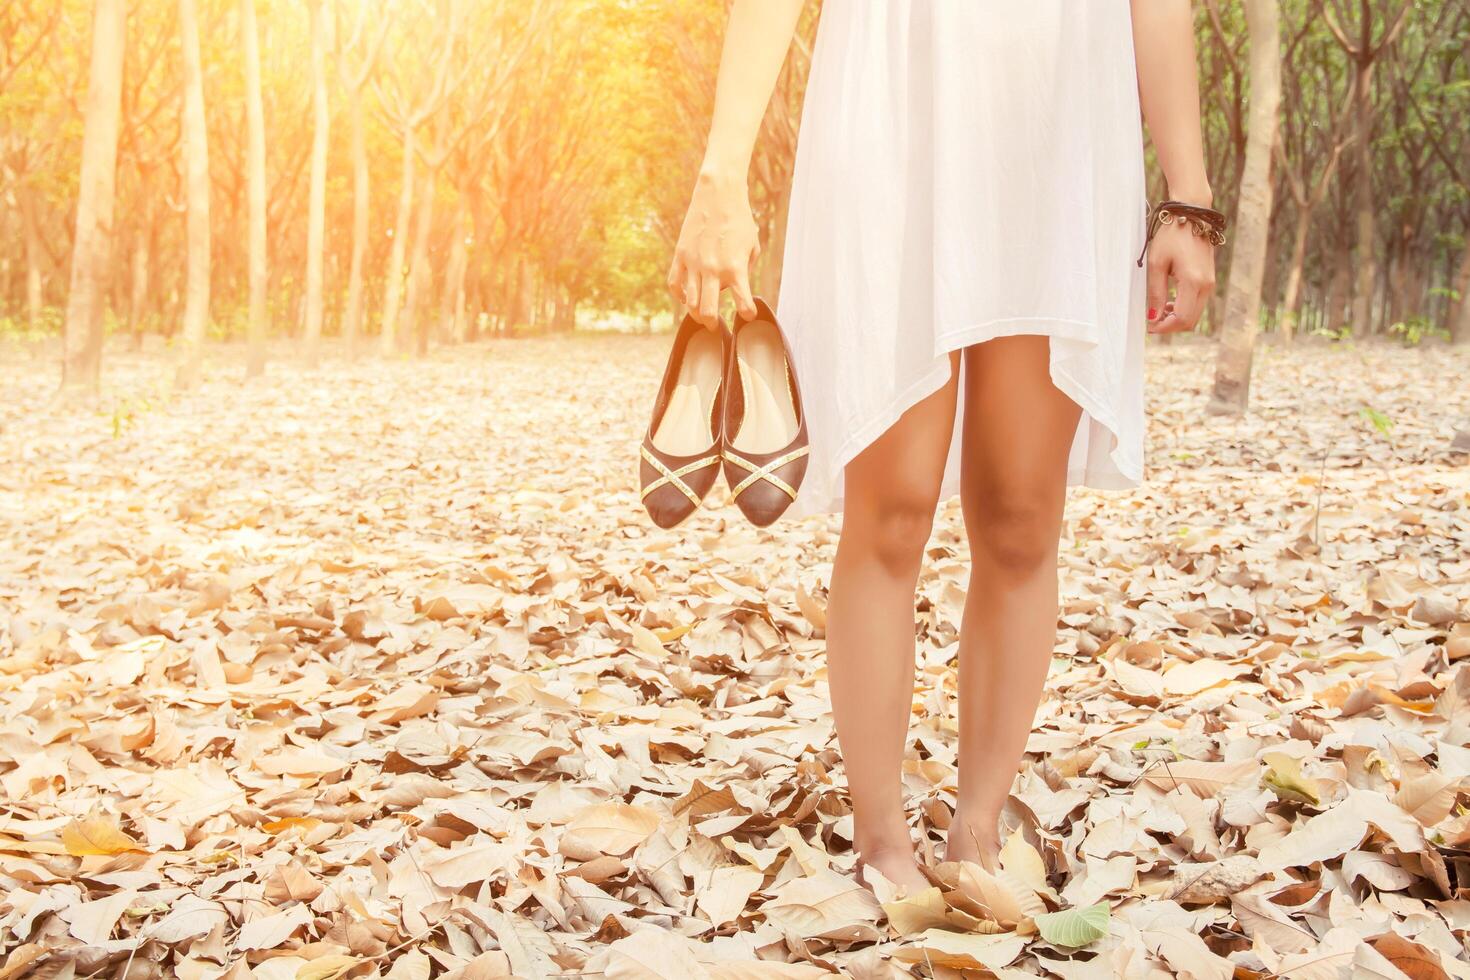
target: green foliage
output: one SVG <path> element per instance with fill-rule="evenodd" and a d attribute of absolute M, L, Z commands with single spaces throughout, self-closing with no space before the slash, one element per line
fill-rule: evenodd
<path fill-rule="evenodd" d="M 1104 901 L 1087 907 L 1066 909 L 1056 912 L 1037 915 L 1034 920 L 1038 930 L 1043 939 L 1058 946 L 1072 948 L 1079 948 L 1087 946 L 1109 934 L 1110 910 L 1108 903 Z"/>
<path fill-rule="evenodd" d="M 207 325 L 207 333 L 210 340 L 224 340 L 234 337 L 245 337 L 248 324 L 248 306 L 236 303 L 222 309 L 216 308 L 214 315 Z"/>
<path fill-rule="evenodd" d="M 1450 336 L 1448 330 L 1422 315 L 1416 315 L 1392 324 L 1389 328 L 1389 333 L 1397 338 L 1406 346 L 1419 346 L 1425 339 L 1434 338 L 1448 340 Z"/>
<path fill-rule="evenodd" d="M 1362 406 L 1359 411 L 1359 415 L 1364 419 L 1387 441 L 1392 443 L 1393 419 L 1384 413 L 1369 406 Z"/>
<path fill-rule="evenodd" d="M 33 324 L 25 315 L 6 316 L 0 314 L 0 336 L 23 341 L 32 342 L 60 335 L 64 321 L 64 311 L 61 307 L 48 306 L 42 308 L 40 318 Z"/>
<path fill-rule="evenodd" d="M 123 434 L 131 429 L 141 415 L 152 410 L 155 406 L 151 400 L 144 396 L 127 396 L 115 401 L 110 409 L 111 433 L 114 439 L 120 438 Z"/>
<path fill-rule="evenodd" d="M 1321 337 L 1337 343 L 1352 341 L 1352 330 L 1350 324 L 1341 324 L 1335 327 L 1317 326 L 1310 331 L 1311 335 Z"/>

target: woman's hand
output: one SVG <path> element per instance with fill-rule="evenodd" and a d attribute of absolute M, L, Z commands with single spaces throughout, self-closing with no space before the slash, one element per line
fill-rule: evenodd
<path fill-rule="evenodd" d="M 1167 200 L 1212 207 L 1212 196 L 1205 168 L 1192 0 L 1130 0 L 1140 107 L 1167 186 Z M 1214 291 L 1214 249 L 1206 240 L 1195 237 L 1190 227 L 1175 223 L 1159 227 L 1149 247 L 1147 283 L 1148 329 L 1150 333 L 1169 333 L 1193 329 L 1200 319 L 1206 300 Z M 1168 279 L 1174 278 L 1176 294 L 1173 302 L 1168 302 Z"/>
<path fill-rule="evenodd" d="M 1201 317 L 1205 304 L 1215 287 L 1215 248 L 1204 238 L 1197 236 L 1185 222 L 1174 222 L 1160 225 L 1148 247 L 1147 277 L 1148 333 L 1161 334 L 1193 330 Z M 1175 281 L 1175 299 L 1168 299 L 1168 279 Z"/>
<path fill-rule="evenodd" d="M 760 253 L 757 230 L 749 202 L 746 181 L 701 170 L 680 234 L 667 280 L 668 288 L 675 299 L 683 303 L 695 318 L 710 328 L 717 327 L 720 292 L 727 287 L 731 288 L 740 315 L 748 320 L 756 315 L 749 280 L 750 268 Z"/>

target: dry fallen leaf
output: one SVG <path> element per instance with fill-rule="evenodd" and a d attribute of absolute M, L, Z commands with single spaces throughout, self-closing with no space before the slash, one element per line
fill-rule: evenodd
<path fill-rule="evenodd" d="M 836 975 L 1169 976 L 1457 975 L 1464 963 L 1470 762 L 1470 469 L 1442 451 L 1444 415 L 1470 365 L 1470 351 L 1436 348 L 1433 372 L 1418 353 L 1369 345 L 1272 348 L 1243 420 L 1203 415 L 1212 349 L 1187 340 L 1150 350 L 1148 481 L 1128 494 L 1075 489 L 1068 496 L 1057 651 L 1010 801 L 999 874 L 934 865 L 937 888 L 884 905 L 854 882 L 848 780 L 832 729 L 824 636 L 838 516 L 750 528 L 719 487 L 684 527 L 661 532 L 643 517 L 625 453 L 637 436 L 667 338 L 584 337 L 467 345 L 442 358 L 272 367 L 273 384 L 242 387 L 226 377 L 163 400 L 114 437 L 108 419 L 51 407 L 55 359 L 20 360 L 0 383 L 0 474 L 0 603 L 0 966 L 86 976 L 135 946 L 160 977 L 223 969 L 228 980 L 380 975 L 398 980 L 675 971 L 725 980 Z M 914 706 L 903 784 L 914 843 L 938 855 L 957 798 L 957 644 L 970 567 L 960 505 L 939 506 L 917 587 Z M 1110 934 L 1071 957 L 1041 936 L 1037 919 L 1103 905 Z M 144 393 L 163 375 L 159 355 L 109 352 L 108 377 Z M 1396 420 L 1391 446 L 1344 405 L 1372 404 Z"/>
<path fill-rule="evenodd" d="M 1266 873 L 1258 859 L 1245 855 L 1235 855 L 1223 860 L 1206 864 L 1181 864 L 1176 866 L 1168 897 L 1181 903 L 1204 904 L 1227 902 L 1253 884 Z"/>
<path fill-rule="evenodd" d="M 280 946 L 299 928 L 311 921 L 310 911 L 305 905 L 297 904 L 287 909 L 269 914 L 247 921 L 242 927 L 236 942 L 237 947 L 242 950 L 263 949 L 274 949 Z"/>
<path fill-rule="evenodd" d="M 358 957 L 340 954 L 333 954 L 313 959 L 299 968 L 296 973 L 296 980 L 338 980 L 362 962 Z"/>
<path fill-rule="evenodd" d="M 136 893 L 130 890 L 124 890 L 108 897 L 67 907 L 60 912 L 61 917 L 69 923 L 71 935 L 85 944 L 96 946 L 102 944 L 109 938 L 122 915 L 136 897 Z"/>
<path fill-rule="evenodd" d="M 1024 938 L 1010 933 L 991 935 L 972 935 L 930 928 L 910 944 L 899 948 L 895 953 L 895 957 L 906 962 L 931 964 L 958 970 L 1000 970 L 1012 962 L 1020 954 L 1026 943 Z"/>
<path fill-rule="evenodd" d="M 122 831 L 113 818 L 106 816 L 95 816 L 74 821 L 61 830 L 61 840 L 69 854 L 80 856 L 93 855 L 103 856 L 134 852 L 145 853 L 138 843 Z"/>
<path fill-rule="evenodd" d="M 283 905 L 291 901 L 310 902 L 323 892 L 324 885 L 301 865 L 293 862 L 282 865 L 274 870 L 265 881 L 265 897 L 276 905 Z"/>
<path fill-rule="evenodd" d="M 814 875 L 795 878 L 783 885 L 770 890 L 770 898 L 760 907 L 761 915 L 781 928 L 805 936 L 846 940 L 877 939 L 876 923 L 881 907 L 874 895 L 851 879 L 824 868 Z"/>
<path fill-rule="evenodd" d="M 591 851 L 591 857 L 602 855 L 620 856 L 626 854 L 643 841 L 658 828 L 660 818 L 658 812 L 650 808 L 617 803 L 609 803 L 589 807 L 579 812 L 566 827 L 562 839 L 563 852 L 570 856 Z"/>

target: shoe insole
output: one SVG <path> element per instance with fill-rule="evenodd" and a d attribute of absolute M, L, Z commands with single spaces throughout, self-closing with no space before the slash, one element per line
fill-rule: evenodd
<path fill-rule="evenodd" d="M 707 451 L 714 441 L 711 417 L 723 371 L 721 342 L 719 336 L 708 330 L 701 330 L 690 337 L 686 345 L 674 387 L 663 415 L 652 437 L 653 444 L 661 452 L 677 456 L 690 456 Z"/>
<path fill-rule="evenodd" d="M 738 334 L 736 355 L 743 385 L 744 415 L 732 444 L 737 451 L 758 454 L 772 453 L 785 447 L 795 438 L 798 428 L 795 407 L 787 375 L 786 357 L 778 328 L 774 323 L 761 321 L 744 325 Z"/>

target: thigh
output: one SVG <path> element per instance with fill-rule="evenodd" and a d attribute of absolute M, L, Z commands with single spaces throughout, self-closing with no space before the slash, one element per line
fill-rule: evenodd
<path fill-rule="evenodd" d="M 954 425 L 959 385 L 959 351 L 951 354 L 951 377 L 944 386 L 912 407 L 844 468 L 844 522 L 879 517 L 895 509 L 933 511 L 937 504 Z"/>
<path fill-rule="evenodd" d="M 995 339 L 966 348 L 961 489 L 967 520 L 978 511 L 1055 510 L 1058 515 L 1065 498 L 1067 462 L 1081 412 L 1079 406 L 1051 382 L 1049 367 L 1049 337 L 1027 335 Z"/>

